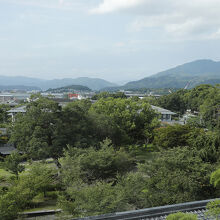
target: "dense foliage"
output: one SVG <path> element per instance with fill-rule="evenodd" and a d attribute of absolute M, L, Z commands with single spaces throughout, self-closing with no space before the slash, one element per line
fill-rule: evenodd
<path fill-rule="evenodd" d="M 40 194 L 46 195 L 51 189 L 58 190 L 57 207 L 62 208 L 65 214 L 77 217 L 144 208 L 198 200 L 214 198 L 219 196 L 219 190 L 214 187 L 219 187 L 220 130 L 219 121 L 220 90 L 219 86 L 202 85 L 190 90 L 180 90 L 167 96 L 163 96 L 158 99 L 151 98 L 141 100 L 137 98 L 126 98 L 121 94 L 110 95 L 106 93 L 102 93 L 96 97 L 97 101 L 93 103 L 89 100 L 74 101 L 63 107 L 51 100 L 39 96 L 26 106 L 27 114 L 17 114 L 15 122 L 11 125 L 10 134 L 10 140 L 23 155 L 22 158 L 18 153 L 12 154 L 6 158 L 1 168 L 10 171 L 8 181 L 0 177 L 0 219 L 12 219 L 16 217 L 18 212 L 32 207 L 33 203 Z M 191 121 L 185 125 L 170 125 L 164 124 L 159 121 L 160 116 L 151 107 L 149 102 L 182 114 L 189 108 L 198 113 L 199 122 Z M 26 159 L 31 160 L 42 160 L 36 166 L 20 164 Z M 48 167 L 42 162 L 48 158 L 53 158 L 55 163 Z"/>
<path fill-rule="evenodd" d="M 29 169 L 29 171 L 22 175 L 17 179 L 11 180 L 10 184 L 11 184 L 8 190 L 0 190 L 0 219 L 7 220 L 16 219 L 17 213 L 29 207 L 32 207 L 32 199 L 40 193 L 44 193 L 56 183 L 56 170 L 47 166 L 43 164 L 38 163 L 33 165 Z"/>
<path fill-rule="evenodd" d="M 198 112 L 200 119 L 200 124 L 204 127 L 211 129 L 216 128 L 220 128 L 220 118 L 219 114 L 220 110 L 220 85 L 218 84 L 214 86 L 208 85 L 200 85 L 190 90 L 178 90 L 178 91 L 168 95 L 162 96 L 160 98 L 151 100 L 151 104 L 157 105 L 175 112 L 181 114 L 183 114 L 188 108 L 193 112 Z"/>

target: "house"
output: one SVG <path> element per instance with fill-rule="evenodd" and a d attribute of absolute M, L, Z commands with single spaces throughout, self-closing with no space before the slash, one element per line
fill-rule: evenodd
<path fill-rule="evenodd" d="M 152 105 L 151 104 L 152 109 L 156 111 L 161 114 L 161 121 L 166 122 L 172 122 L 172 116 L 175 115 L 176 115 L 176 113 L 169 111 L 171 110 L 163 109 L 163 108 Z"/>
<path fill-rule="evenodd" d="M 15 116 L 19 113 L 23 113 L 22 114 L 26 113 L 26 106 L 22 106 L 15 108 L 8 111 L 7 110 L 8 116 L 9 114 L 12 118 L 12 122 L 16 121 L 15 120 Z"/>
<path fill-rule="evenodd" d="M 12 153 L 17 151 L 16 148 L 15 149 L 12 145 L 6 144 L 1 147 L 0 148 L 0 156 L 5 157 L 11 154 L 12 154 Z"/>
<path fill-rule="evenodd" d="M 79 100 L 83 99 L 82 95 L 78 94 L 74 94 L 70 93 L 69 92 L 68 97 L 70 100 Z"/>

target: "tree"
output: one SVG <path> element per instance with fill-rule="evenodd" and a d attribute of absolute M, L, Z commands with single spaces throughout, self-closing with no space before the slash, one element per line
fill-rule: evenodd
<path fill-rule="evenodd" d="M 93 96 L 92 99 L 93 100 L 98 100 L 102 98 L 103 98 L 105 99 L 110 97 L 115 98 L 121 98 L 125 99 L 128 97 L 122 92 L 111 93 L 107 92 L 102 92 L 100 93 L 99 93 Z"/>
<path fill-rule="evenodd" d="M 35 193 L 35 194 L 39 193 L 43 193 L 45 198 L 46 194 L 47 190 L 48 191 L 56 185 L 58 179 L 57 172 L 58 172 L 56 168 L 51 166 L 47 164 L 37 162 L 37 163 L 32 164 L 29 171 L 28 172 L 27 176 L 22 179 L 24 188 L 25 187 L 30 187 Z"/>
<path fill-rule="evenodd" d="M 76 181 L 81 180 L 85 183 L 91 184 L 95 181 L 102 181 L 104 180 L 115 181 L 118 174 L 123 174 L 129 171 L 134 168 L 135 164 L 133 159 L 125 152 L 121 150 L 117 151 L 113 148 L 109 140 L 105 140 L 101 145 L 101 149 L 97 150 L 91 147 L 86 149 L 74 148 L 69 147 L 69 149 L 65 152 L 64 157 L 60 160 L 61 166 L 61 171 L 64 185 L 68 186 L 72 184 L 72 183 Z"/>
<path fill-rule="evenodd" d="M 10 141 L 14 143 L 18 149 L 24 153 L 26 153 L 29 158 L 39 159 L 50 157 L 56 158 L 62 153 L 63 147 L 58 149 L 57 147 L 55 148 L 53 144 L 56 137 L 55 133 L 56 127 L 59 120 L 60 112 L 61 110 L 58 104 L 53 101 L 46 98 L 39 97 L 36 101 L 31 102 L 27 107 L 27 111 L 25 115 L 18 115 L 14 124 L 12 128 Z"/>
<path fill-rule="evenodd" d="M 162 107 L 166 109 L 168 109 L 177 113 L 184 114 L 187 108 L 187 102 L 185 96 L 187 93 L 187 91 L 182 89 L 179 90 L 173 93 L 159 97 L 159 99 L 157 99 L 151 100 L 151 103 L 158 106 Z"/>
<path fill-rule="evenodd" d="M 196 129 L 194 128 L 192 128 L 187 125 L 180 125 L 176 124 L 171 126 L 163 127 L 156 129 L 155 128 L 155 133 L 154 137 L 153 144 L 157 147 L 164 149 L 172 148 L 180 146 L 187 146 L 188 144 L 188 140 L 192 131 Z"/>
<path fill-rule="evenodd" d="M 220 138 L 218 132 L 206 131 L 205 131 L 202 129 L 194 129 L 190 134 L 187 141 L 190 148 L 193 151 L 205 162 L 210 162 L 208 163 L 215 164 L 219 159 L 220 150 L 219 152 L 220 141 Z"/>
<path fill-rule="evenodd" d="M 213 216 L 216 220 L 220 219 L 220 200 L 218 199 L 215 200 L 210 202 L 209 202 L 206 207 L 207 209 L 206 216 L 210 218 L 211 219 L 213 219 Z"/>
<path fill-rule="evenodd" d="M 214 217 L 218 220 L 220 217 L 220 200 L 218 199 L 215 200 L 210 202 L 209 202 L 206 207 L 208 211 L 207 212 L 207 216 L 210 217 Z M 220 187 L 220 169 L 218 169 L 212 173 L 210 178 L 210 182 L 215 188 L 219 189 Z"/>
<path fill-rule="evenodd" d="M 23 175 L 19 176 L 19 178 L 13 182 L 11 186 L 9 187 L 7 191 L 0 195 L 0 219 L 5 220 L 9 220 L 17 218 L 18 213 L 31 206 L 32 201 L 35 196 L 40 193 L 45 193 L 48 188 L 53 185 L 56 180 L 57 173 L 56 169 L 51 168 L 44 164 L 38 163 L 31 166 L 29 171 L 28 171 Z"/>
<path fill-rule="evenodd" d="M 134 162 L 126 152 L 120 150 L 116 151 L 111 145 L 110 140 L 106 140 L 100 145 L 100 149 L 88 148 L 89 149 L 73 148 L 69 147 L 69 149 L 65 152 L 65 156 L 60 160 L 61 166 L 61 174 L 64 190 L 59 197 L 59 204 L 63 210 L 75 216 L 81 216 L 102 214 L 115 211 L 127 210 L 130 206 L 125 198 L 125 191 L 123 191 L 123 185 L 126 185 L 126 189 L 128 190 L 128 182 L 131 178 L 124 179 L 119 177 L 129 172 L 135 166 Z M 128 195 L 127 191 L 126 195 Z"/>
<path fill-rule="evenodd" d="M 0 104 L 0 124 L 7 122 L 8 118 L 9 117 L 7 112 L 10 108 L 8 105 Z"/>
<path fill-rule="evenodd" d="M 68 104 L 64 107 L 63 108 L 60 114 L 60 119 L 57 124 L 56 128 L 54 132 L 55 137 L 56 137 L 53 143 L 55 149 L 64 149 L 68 145 L 85 148 L 94 144 L 92 143 L 97 141 L 93 135 L 93 129 L 91 119 L 88 114 L 88 112 L 91 106 L 91 102 L 88 100 L 81 100 L 79 101 L 75 101 Z"/>
<path fill-rule="evenodd" d="M 11 172 L 16 175 L 17 179 L 18 178 L 18 174 L 22 172 L 23 170 L 24 172 L 24 167 L 21 163 L 23 159 L 23 158 L 19 153 L 15 152 L 12 153 L 12 154 L 6 157 L 3 166 L 4 164 L 5 169 Z"/>
<path fill-rule="evenodd" d="M 210 183 L 214 185 L 214 187 L 219 188 L 220 188 L 220 169 L 218 169 L 212 173 L 210 179 Z"/>
<path fill-rule="evenodd" d="M 59 206 L 66 212 L 74 216 L 75 217 L 79 217 L 104 214 L 115 212 L 127 209 L 124 206 L 122 193 L 118 191 L 113 187 L 111 183 L 101 182 L 97 182 L 92 185 L 83 184 L 85 185 L 73 185 L 60 196 L 58 202 Z"/>
<path fill-rule="evenodd" d="M 95 104 L 93 104 L 89 112 L 93 114 L 101 115 L 106 118 L 106 121 L 110 123 L 106 130 L 110 131 L 107 137 L 111 139 L 115 145 L 123 145 L 136 143 L 139 144 L 148 144 L 152 138 L 153 130 L 158 124 L 158 115 L 151 107 L 147 102 L 139 100 L 140 101 L 134 101 L 130 99 L 119 99 L 108 98 L 106 99 L 102 99 L 98 100 Z"/>
<path fill-rule="evenodd" d="M 206 96 L 206 98 L 203 102 L 199 107 L 200 113 L 202 120 L 206 127 L 211 128 L 218 128 L 216 129 L 220 130 L 220 92 L 220 88 L 216 87 L 212 88 L 210 88 L 209 92 Z"/>
<path fill-rule="evenodd" d="M 210 90 L 212 90 L 213 86 L 205 84 L 204 84 L 196 87 L 189 91 L 185 96 L 185 97 L 187 101 L 188 108 L 192 110 L 193 111 L 199 111 L 199 106 L 203 104 L 204 100 L 206 100 L 208 95 L 209 95 Z"/>
<path fill-rule="evenodd" d="M 209 177 L 211 173 L 214 166 L 210 164 L 205 162 L 187 147 L 178 147 L 180 148 L 170 149 L 162 152 L 150 163 L 146 163 L 140 166 L 140 170 L 149 177 L 147 182 L 146 203 L 148 203 L 148 206 L 157 206 L 169 204 L 174 204 L 184 202 L 200 200 L 210 198 L 215 196 L 214 188 L 210 185 L 209 181 Z"/>
<path fill-rule="evenodd" d="M 161 150 L 178 147 L 183 147 L 185 146 L 191 149 L 191 151 L 196 153 L 202 160 L 206 162 L 215 163 L 218 161 L 219 157 L 219 150 L 220 140 L 219 136 L 217 132 L 207 131 L 204 130 L 204 129 L 192 127 L 188 125 L 172 125 L 174 126 L 169 126 L 160 128 L 155 130 L 154 134 L 155 134 L 153 143 L 155 147 L 160 149 Z"/>

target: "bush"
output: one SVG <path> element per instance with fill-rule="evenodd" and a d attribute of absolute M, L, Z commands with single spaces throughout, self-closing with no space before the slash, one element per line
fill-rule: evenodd
<path fill-rule="evenodd" d="M 118 191 L 113 187 L 111 183 L 99 182 L 93 185 L 87 185 L 77 184 L 68 188 L 63 194 L 59 196 L 58 201 L 59 206 L 66 212 L 76 217 L 80 217 L 87 216 L 104 214 L 124 210 L 126 210 L 125 204 L 123 202 L 123 197 L 120 191 Z"/>
<path fill-rule="evenodd" d="M 133 159 L 129 155 L 129 154 L 124 151 L 120 150 L 121 151 L 115 151 L 111 144 L 110 140 L 105 140 L 101 145 L 101 149 L 97 150 L 93 148 L 83 149 L 74 148 L 70 148 L 65 152 L 65 156 L 60 160 L 62 167 L 62 176 L 64 184 L 69 185 L 77 179 L 81 179 L 85 183 L 91 184 L 94 181 L 104 181 L 102 180 L 114 181 L 117 177 L 118 174 L 122 175 L 128 172 L 133 169 L 135 165 Z"/>
<path fill-rule="evenodd" d="M 180 213 L 171 214 L 167 216 L 166 220 L 196 220 L 198 219 L 197 215 L 185 213 L 179 212 Z"/>
<path fill-rule="evenodd" d="M 214 217 L 215 219 L 219 219 L 220 213 L 220 200 L 218 199 L 219 200 L 212 201 L 208 203 L 206 209 L 207 207 L 207 211 L 208 210 L 206 214 L 208 218 L 209 217 Z"/>
<path fill-rule="evenodd" d="M 26 208 L 30 206 L 33 198 L 40 193 L 46 193 L 47 189 L 54 183 L 55 179 L 55 175 L 57 171 L 54 169 L 50 168 L 43 164 L 38 163 L 31 166 L 29 171 L 22 175 L 17 179 L 12 180 L 12 185 L 6 190 L 0 192 L 0 220 L 7 220 L 16 219 L 18 212 L 22 211 Z"/>

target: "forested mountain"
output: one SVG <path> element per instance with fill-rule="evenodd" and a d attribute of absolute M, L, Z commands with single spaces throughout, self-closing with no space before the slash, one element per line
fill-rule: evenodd
<path fill-rule="evenodd" d="M 190 89 L 200 84 L 213 84 L 220 83 L 220 62 L 216 62 L 211 60 L 198 60 L 193 62 L 187 63 L 165 71 L 161 72 L 149 77 L 136 81 L 128 83 L 122 87 L 127 89 L 130 88 L 170 88 L 168 87 L 177 88 L 184 88 L 188 84 Z"/>
<path fill-rule="evenodd" d="M 55 88 L 62 87 L 70 85 L 79 85 L 86 86 L 93 90 L 99 90 L 106 87 L 116 86 L 116 84 L 114 84 L 105 80 L 97 78 L 93 78 L 83 77 L 73 79 L 73 78 L 56 79 L 50 80 L 46 80 L 35 78 L 31 78 L 27 77 L 19 76 L 14 77 L 0 76 L 0 85 L 9 86 L 16 85 L 40 87 L 42 90 L 46 90 L 50 88 Z"/>
<path fill-rule="evenodd" d="M 85 86 L 77 85 L 70 85 L 72 86 L 68 86 L 52 89 L 48 89 L 47 92 L 57 93 L 68 92 L 80 91 L 85 92 L 90 92 L 91 90 L 91 89 Z"/>
<path fill-rule="evenodd" d="M 149 77 L 147 77 L 137 81 L 133 81 L 128 83 L 123 86 L 119 87 L 112 87 L 101 89 L 104 91 L 117 91 L 121 89 L 130 90 L 148 88 L 154 89 L 163 88 L 185 88 L 187 85 L 187 88 L 193 88 L 198 85 L 203 84 L 209 84 L 214 85 L 220 82 L 220 62 L 216 62 L 211 60 L 198 60 L 192 62 L 177 66 L 177 67 L 166 70 L 158 73 Z"/>

